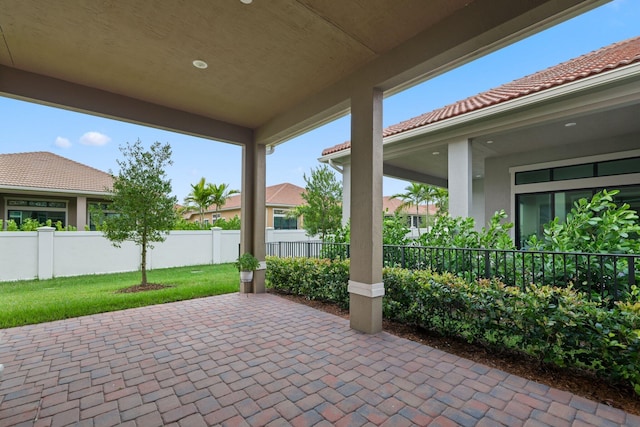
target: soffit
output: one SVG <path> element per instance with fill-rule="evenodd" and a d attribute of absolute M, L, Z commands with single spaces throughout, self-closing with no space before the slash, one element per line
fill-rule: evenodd
<path fill-rule="evenodd" d="M 1 64 L 161 105 L 255 129 L 276 112 L 283 110 L 338 80 L 466 4 L 467 0 L 441 0 L 430 2 L 427 8 L 423 0 L 408 0 L 399 8 L 384 0 L 338 1 L 315 0 L 296 1 L 280 0 L 258 1 L 246 6 L 237 0 L 216 1 L 202 0 L 159 2 L 127 2 L 115 1 L 83 2 L 64 0 L 53 2 L 25 1 L 2 1 L 0 22 L 6 44 L 0 52 Z M 191 65 L 196 58 L 206 61 L 209 66 L 205 71 Z"/>

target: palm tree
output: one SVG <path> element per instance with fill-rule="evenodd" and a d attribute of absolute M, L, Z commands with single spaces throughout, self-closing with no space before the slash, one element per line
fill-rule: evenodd
<path fill-rule="evenodd" d="M 399 206 L 398 210 L 404 209 L 412 206 L 416 206 L 416 217 L 419 218 L 419 207 L 427 198 L 427 185 L 418 183 L 411 183 L 409 186 L 405 187 L 406 192 L 398 194 L 392 195 L 391 198 L 396 198 L 401 200 L 404 202 Z M 418 234 L 420 237 L 420 228 L 418 222 Z"/>
<path fill-rule="evenodd" d="M 425 222 L 428 228 L 430 222 L 429 215 L 430 202 L 438 202 L 445 198 L 447 193 L 446 189 L 426 184 L 416 183 L 410 183 L 412 184 L 405 188 L 406 192 L 404 193 L 393 195 L 392 198 L 397 198 L 403 201 L 398 210 L 414 206 L 416 207 L 416 217 L 419 217 L 419 208 L 421 204 L 426 203 L 426 218 Z M 418 222 L 418 235 L 420 235 L 420 228 Z"/>
<path fill-rule="evenodd" d="M 194 205 L 198 208 L 200 216 L 200 223 L 202 227 L 204 224 L 204 213 L 207 208 L 214 203 L 213 198 L 214 197 L 212 184 L 207 184 L 204 177 L 202 177 L 197 184 L 191 184 L 192 190 L 185 199 L 185 205 L 188 206 Z"/>
<path fill-rule="evenodd" d="M 427 229 L 430 224 L 429 211 L 430 203 L 433 202 L 442 209 L 442 205 L 441 205 L 443 198 L 448 200 L 448 192 L 446 189 L 439 187 L 426 184 L 422 184 L 425 186 L 425 197 L 424 201 L 426 204 L 426 223 Z"/>
<path fill-rule="evenodd" d="M 231 195 L 240 193 L 238 190 L 229 190 L 229 184 L 224 183 L 219 185 L 214 184 L 210 184 L 211 194 L 211 202 L 210 204 L 215 206 L 214 212 L 216 215 L 219 211 L 225 204 L 227 200 Z"/>

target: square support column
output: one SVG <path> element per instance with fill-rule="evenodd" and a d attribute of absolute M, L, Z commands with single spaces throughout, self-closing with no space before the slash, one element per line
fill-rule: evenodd
<path fill-rule="evenodd" d="M 254 143 L 243 146 L 242 157 L 242 166 L 241 211 L 241 238 L 240 253 L 251 252 L 260 262 L 260 268 L 254 273 L 253 288 L 253 293 L 265 293 L 265 277 L 266 265 L 265 261 L 266 249 L 265 245 L 266 211 L 265 191 L 266 185 L 266 145 Z"/>
<path fill-rule="evenodd" d="M 448 180 L 449 202 L 449 214 L 453 217 L 470 217 L 472 210 L 472 152 L 471 141 L 467 140 L 452 142 L 448 144 Z"/>
<path fill-rule="evenodd" d="M 351 98 L 351 204 L 351 252 L 349 289 L 350 297 L 350 328 L 367 333 L 376 333 L 382 331 L 382 300 L 384 293 L 384 287 L 382 281 L 382 179 L 383 175 L 382 124 L 382 90 L 375 88 L 365 88 L 357 91 Z"/>
<path fill-rule="evenodd" d="M 76 214 L 75 225 L 78 230 L 84 230 L 86 225 L 88 225 L 87 216 L 87 198 L 82 196 L 78 196 L 76 200 Z"/>
<path fill-rule="evenodd" d="M 343 195 L 342 200 L 342 225 L 344 226 L 348 224 L 350 219 L 351 187 L 351 164 L 344 164 L 342 170 Z"/>

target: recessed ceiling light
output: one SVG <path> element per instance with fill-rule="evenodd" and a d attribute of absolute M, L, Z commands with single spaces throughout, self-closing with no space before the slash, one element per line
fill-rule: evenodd
<path fill-rule="evenodd" d="M 209 66 L 208 65 L 205 61 L 197 59 L 192 62 L 192 63 L 194 67 L 201 69 L 205 69 Z"/>
<path fill-rule="evenodd" d="M 246 4 L 247 4 L 247 5 L 252 3 L 253 0 L 239 0 L 242 2 L 240 3 Z"/>
<path fill-rule="evenodd" d="M 436 156 L 434 155 L 438 155 L 441 153 L 438 151 L 434 151 L 433 150 L 432 155 Z"/>
<path fill-rule="evenodd" d="M 488 140 L 487 139 L 486 144 L 491 144 L 495 141 L 491 140 Z"/>
<path fill-rule="evenodd" d="M 571 127 L 576 126 L 576 123 L 574 122 L 568 122 L 570 123 L 565 123 L 565 125 L 563 126 L 567 127 Z"/>

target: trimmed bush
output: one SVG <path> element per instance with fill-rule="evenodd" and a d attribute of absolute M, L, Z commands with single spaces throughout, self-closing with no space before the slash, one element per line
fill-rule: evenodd
<path fill-rule="evenodd" d="M 280 292 L 295 295 L 305 296 L 311 300 L 317 300 L 335 303 L 344 309 L 349 307 L 349 296 L 347 291 L 349 275 L 349 260 L 333 261 L 326 259 L 296 258 L 287 258 L 267 257 L 267 263 L 266 282 L 268 287 Z"/>

